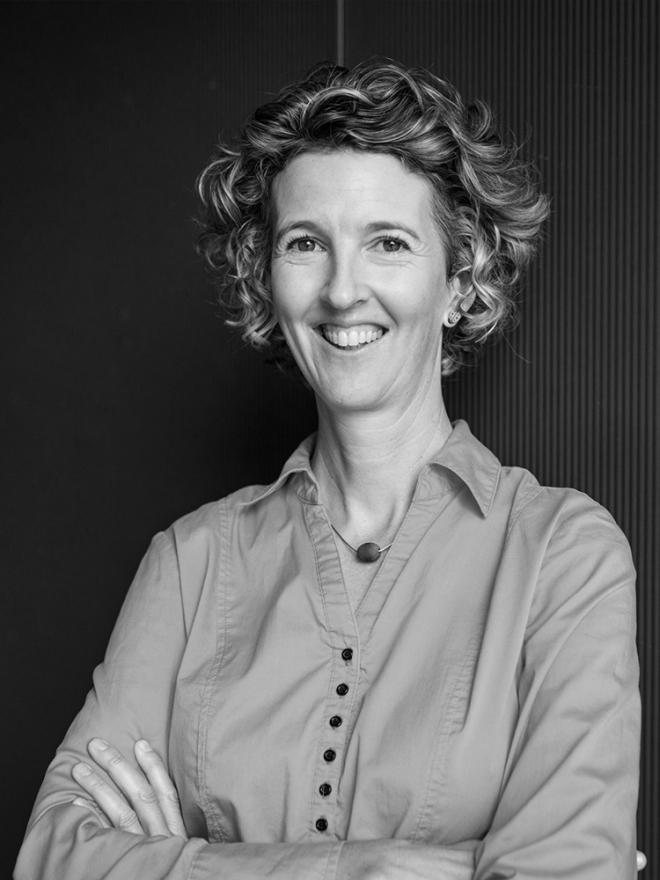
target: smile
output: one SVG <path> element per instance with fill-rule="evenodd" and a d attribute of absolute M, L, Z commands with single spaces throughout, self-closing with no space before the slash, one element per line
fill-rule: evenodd
<path fill-rule="evenodd" d="M 355 350 L 363 348 L 379 340 L 387 332 L 384 328 L 373 325 L 358 325 L 348 328 L 327 324 L 323 324 L 317 328 L 324 339 L 334 347 L 344 350 Z"/>

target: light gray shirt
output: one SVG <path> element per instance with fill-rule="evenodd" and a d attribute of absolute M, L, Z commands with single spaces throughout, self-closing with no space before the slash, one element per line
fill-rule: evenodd
<path fill-rule="evenodd" d="M 459 421 L 436 459 L 422 469 L 408 513 L 360 605 L 352 608 L 333 535 L 310 465 L 313 437 L 301 444 L 271 487 L 251 486 L 197 510 L 155 537 L 130 589 L 89 695 L 46 773 L 17 865 L 17 880 L 156 880 L 224 880 L 334 878 L 342 841 L 403 838 L 465 851 L 466 876 L 481 880 L 498 877 L 630 880 L 635 876 L 635 837 L 640 713 L 635 635 L 634 570 L 627 542 L 609 514 L 590 498 L 574 490 L 542 487 L 526 469 L 504 467 Z M 86 756 L 86 742 L 101 735 L 131 757 L 134 740 L 145 737 L 161 753 L 177 786 L 190 839 L 143 838 L 109 827 L 101 815 L 70 803 L 83 793 L 72 779 L 71 767 Z"/>

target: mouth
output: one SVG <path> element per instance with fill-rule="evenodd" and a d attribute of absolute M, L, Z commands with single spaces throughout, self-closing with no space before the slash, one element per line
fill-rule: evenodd
<path fill-rule="evenodd" d="M 333 347 L 344 351 L 358 351 L 380 340 L 388 331 L 382 326 L 371 324 L 356 325 L 351 327 L 342 327 L 330 324 L 321 324 L 316 328 L 318 333 Z"/>

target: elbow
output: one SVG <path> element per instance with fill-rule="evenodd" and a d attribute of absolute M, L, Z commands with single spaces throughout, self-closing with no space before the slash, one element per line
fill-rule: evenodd
<path fill-rule="evenodd" d="M 14 868 L 13 880 L 77 880 L 89 877 L 88 866 L 76 863 L 82 860 L 78 857 L 85 842 L 102 826 L 94 814 L 74 805 L 70 801 L 49 807 L 31 819 Z"/>

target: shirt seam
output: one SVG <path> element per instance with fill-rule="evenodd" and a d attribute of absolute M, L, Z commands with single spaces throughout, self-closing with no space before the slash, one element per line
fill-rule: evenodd
<path fill-rule="evenodd" d="M 509 539 L 513 530 L 524 510 L 540 496 L 545 487 L 538 485 L 536 487 L 536 492 L 523 502 L 517 511 L 513 515 L 506 530 L 505 540 Z"/>
<path fill-rule="evenodd" d="M 183 591 L 183 580 L 179 555 L 176 542 L 176 534 L 172 526 L 165 532 L 159 533 L 156 538 L 163 534 L 167 542 L 168 546 L 167 550 L 171 553 L 174 559 L 174 566 L 176 571 L 178 582 L 178 589 L 181 611 L 181 616 L 186 645 L 188 644 L 190 633 L 190 628 L 188 620 L 186 618 L 186 610 Z"/>
<path fill-rule="evenodd" d="M 198 863 L 202 850 L 200 847 L 195 854 L 192 860 L 188 871 L 186 875 L 186 880 L 192 880 L 193 873 Z"/>
<path fill-rule="evenodd" d="M 424 840 L 422 835 L 429 832 L 429 814 L 432 809 L 434 797 L 437 798 L 437 793 L 432 790 L 438 788 L 443 766 L 442 761 L 447 759 L 446 748 L 448 741 L 460 731 L 463 719 L 459 719 L 458 712 L 462 705 L 465 713 L 469 696 L 470 683 L 469 675 L 473 670 L 473 666 L 479 647 L 479 639 L 475 637 L 466 646 L 466 651 L 460 666 L 457 670 L 452 687 L 445 704 L 445 711 L 435 727 L 435 732 L 433 737 L 434 747 L 428 763 L 428 777 L 412 837 L 414 841 Z M 445 749 L 441 755 L 444 745 Z"/>
<path fill-rule="evenodd" d="M 200 798 L 200 805 L 208 823 L 221 840 L 226 839 L 220 818 L 212 807 L 206 780 L 206 757 L 208 730 L 208 722 L 213 686 L 217 679 L 223 662 L 228 640 L 228 622 L 229 614 L 226 595 L 226 585 L 228 581 L 227 513 L 226 504 L 221 503 L 218 511 L 220 520 L 220 582 L 216 586 L 218 594 L 215 606 L 215 625 L 216 633 L 215 656 L 208 674 L 202 697 L 198 719 L 199 726 L 197 740 L 197 785 Z"/>
<path fill-rule="evenodd" d="M 330 876 L 328 872 L 331 860 L 334 860 L 334 869 L 331 876 L 332 878 L 336 878 L 338 864 L 345 841 L 338 841 L 338 848 L 332 845 L 329 847 L 323 874 L 323 880 L 330 880 Z"/>

